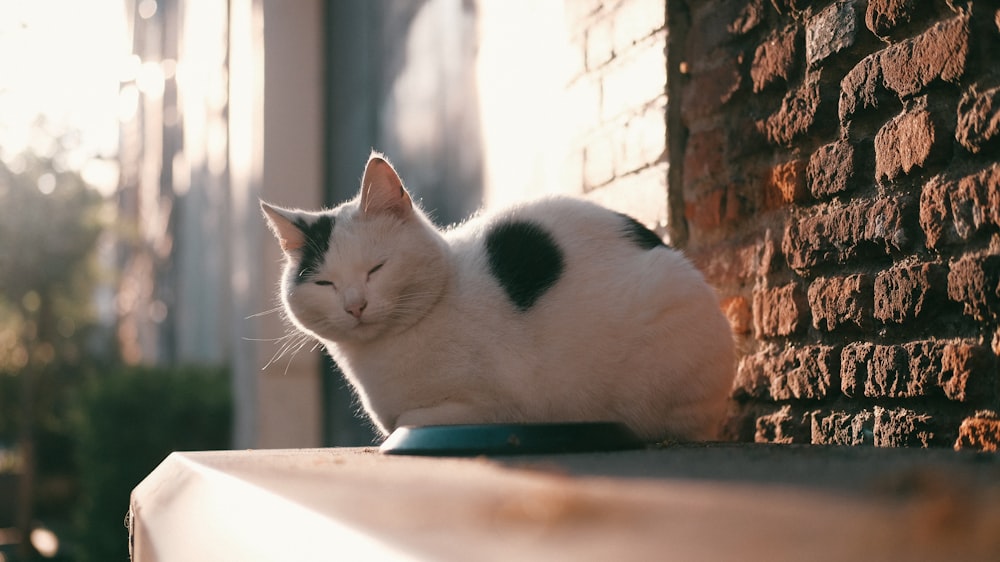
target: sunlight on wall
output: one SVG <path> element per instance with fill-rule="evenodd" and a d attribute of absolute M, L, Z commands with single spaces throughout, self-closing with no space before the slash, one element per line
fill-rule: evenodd
<path fill-rule="evenodd" d="M 485 201 L 487 206 L 501 205 L 541 194 L 578 191 L 579 186 L 567 181 L 564 173 L 570 140 L 574 135 L 574 108 L 567 104 L 565 93 L 572 69 L 572 56 L 565 23 L 563 0 L 516 0 L 501 2 L 480 2 L 480 49 L 477 67 L 485 160 Z"/>

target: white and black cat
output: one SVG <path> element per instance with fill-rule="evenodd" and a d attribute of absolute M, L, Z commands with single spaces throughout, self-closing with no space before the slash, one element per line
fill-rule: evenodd
<path fill-rule="evenodd" d="M 359 196 L 333 209 L 317 212 L 281 209 L 262 202 L 263 210 L 287 257 L 280 295 L 288 316 L 298 329 L 322 342 L 358 393 L 364 408 L 382 433 L 404 425 L 512 422 L 621 421 L 647 441 L 713 439 L 724 416 L 735 367 L 733 336 L 714 293 L 691 263 L 635 220 L 578 198 L 552 197 L 477 216 L 454 228 L 440 231 L 412 201 L 395 170 L 379 153 L 373 153 L 365 169 Z"/>

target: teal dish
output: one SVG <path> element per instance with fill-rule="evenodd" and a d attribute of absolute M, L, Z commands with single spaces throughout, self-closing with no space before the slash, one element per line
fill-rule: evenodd
<path fill-rule="evenodd" d="M 590 452 L 622 450 L 642 448 L 645 444 L 624 424 L 613 422 L 575 422 L 571 423 L 489 424 L 418 426 L 405 426 L 396 429 L 379 448 L 382 453 L 394 455 L 441 456 L 516 455 Z"/>

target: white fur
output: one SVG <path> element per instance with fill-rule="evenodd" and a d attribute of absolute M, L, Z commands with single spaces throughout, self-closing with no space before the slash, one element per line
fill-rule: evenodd
<path fill-rule="evenodd" d="M 645 251 L 623 235 L 622 217 L 598 205 L 572 198 L 549 198 L 478 216 L 453 229 L 439 232 L 416 206 L 407 216 L 364 214 L 360 197 L 330 211 L 336 217 L 329 252 L 314 279 L 333 281 L 336 287 L 296 282 L 296 254 L 290 251 L 281 299 L 296 326 L 322 342 L 358 392 L 365 409 L 383 433 L 403 425 L 608 420 L 625 422 L 643 439 L 714 439 L 722 422 L 735 365 L 732 334 L 711 287 L 679 252 L 663 247 Z M 491 224 L 511 216 L 543 225 L 564 253 L 565 268 L 559 280 L 527 311 L 518 311 L 491 274 L 482 241 Z M 367 302 L 359 321 L 348 309 Z"/>

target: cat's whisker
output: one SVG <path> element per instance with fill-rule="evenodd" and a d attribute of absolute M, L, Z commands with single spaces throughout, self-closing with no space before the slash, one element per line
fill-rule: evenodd
<path fill-rule="evenodd" d="M 282 312 L 283 308 L 282 304 L 275 307 L 261 312 L 259 312 L 245 317 L 245 321 L 251 319 L 264 316 L 278 312 Z"/>

